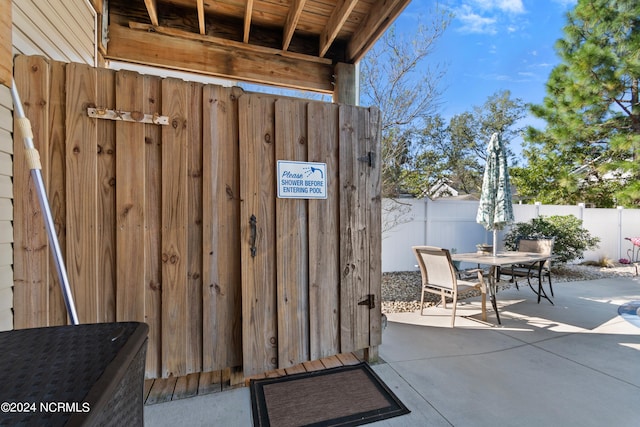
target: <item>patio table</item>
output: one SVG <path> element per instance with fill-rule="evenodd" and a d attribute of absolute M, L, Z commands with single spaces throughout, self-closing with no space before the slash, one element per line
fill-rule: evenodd
<path fill-rule="evenodd" d="M 495 257 L 490 253 L 464 253 L 450 254 L 453 261 L 467 262 L 473 264 L 489 266 L 488 286 L 491 303 L 495 311 L 498 324 L 501 324 L 496 301 L 497 283 L 499 280 L 498 273 L 500 267 L 515 264 L 535 264 L 540 271 L 543 267 L 545 261 L 549 260 L 553 256 L 544 254 L 512 251 L 498 252 Z M 538 273 L 538 278 L 539 282 L 538 291 L 532 288 L 539 298 L 544 296 L 553 306 L 553 303 L 544 290 L 542 286 L 542 276 Z"/>

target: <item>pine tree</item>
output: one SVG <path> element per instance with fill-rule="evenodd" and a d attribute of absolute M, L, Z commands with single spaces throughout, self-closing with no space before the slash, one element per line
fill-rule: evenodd
<path fill-rule="evenodd" d="M 547 122 L 545 130 L 529 128 L 526 136 L 527 148 L 523 153 L 529 164 L 528 168 L 513 171 L 514 181 L 522 197 L 549 203 L 564 203 L 587 202 L 603 207 L 618 205 L 636 207 L 640 205 L 640 165 L 638 157 L 640 146 L 640 107 L 638 95 L 640 72 L 640 3 L 636 0 L 578 0 L 576 7 L 568 13 L 563 38 L 556 43 L 556 50 L 562 61 L 551 73 L 546 86 L 547 93 L 542 105 L 531 106 L 533 114 Z"/>

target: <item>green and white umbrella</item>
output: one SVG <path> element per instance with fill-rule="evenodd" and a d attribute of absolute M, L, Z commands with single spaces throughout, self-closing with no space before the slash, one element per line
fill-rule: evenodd
<path fill-rule="evenodd" d="M 491 137 L 487 150 L 487 157 L 483 180 L 481 197 L 480 198 L 476 221 L 484 226 L 486 230 L 493 231 L 493 255 L 496 256 L 497 244 L 497 231 L 502 229 L 507 224 L 514 221 L 511 189 L 508 170 L 506 150 L 499 134 L 495 132 Z"/>

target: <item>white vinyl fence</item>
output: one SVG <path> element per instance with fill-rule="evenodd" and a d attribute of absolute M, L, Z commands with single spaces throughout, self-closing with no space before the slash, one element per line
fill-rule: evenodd
<path fill-rule="evenodd" d="M 455 248 L 459 253 L 476 251 L 476 243 L 492 243 L 492 233 L 487 231 L 475 221 L 478 205 L 478 201 L 452 200 L 444 198 L 434 200 L 426 199 L 385 199 L 383 213 L 382 272 L 417 270 L 415 258 L 411 250 L 412 245 L 431 245 L 450 249 Z M 623 238 L 640 236 L 640 209 L 623 209 L 587 208 L 583 206 L 537 205 L 514 205 L 515 222 L 526 222 L 537 216 L 573 215 L 583 221 L 583 226 L 594 236 L 601 239 L 597 250 L 585 252 L 585 260 L 597 260 L 605 256 L 614 260 L 627 257 L 627 250 L 631 248 L 631 243 Z M 509 227 L 498 233 L 498 250 L 503 249 L 503 238 Z"/>

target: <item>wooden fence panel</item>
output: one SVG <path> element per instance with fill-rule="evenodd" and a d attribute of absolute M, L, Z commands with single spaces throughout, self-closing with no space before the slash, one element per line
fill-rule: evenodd
<path fill-rule="evenodd" d="M 187 329 L 187 373 L 201 372 L 202 368 L 203 305 L 202 294 L 203 233 L 202 223 L 203 201 L 203 183 L 202 179 L 203 159 L 203 85 L 198 83 L 185 83 L 188 97 L 186 129 L 188 142 L 187 151 L 187 219 L 187 309 L 189 314 Z"/>
<path fill-rule="evenodd" d="M 307 199 L 298 199 L 276 198 L 276 268 L 278 328 L 278 368 L 286 368 L 309 360 L 309 282 L 308 269 L 309 261 Z M 275 103 L 275 146 L 276 160 L 307 161 L 307 126 L 306 103 L 290 99 L 277 99 Z"/>
<path fill-rule="evenodd" d="M 275 196 L 274 103 L 271 97 L 256 95 L 239 97 L 240 164 L 241 225 L 242 295 L 242 318 L 243 366 L 245 375 L 255 375 L 278 367 L 278 351 L 275 255 Z M 253 226 L 250 222 L 252 216 L 256 218 Z M 252 254 L 252 246 L 256 249 Z"/>
<path fill-rule="evenodd" d="M 145 164 L 143 160 L 145 152 L 144 135 L 144 127 L 138 123 L 121 121 L 116 121 L 116 207 L 117 223 L 116 238 L 117 304 L 116 317 L 118 321 L 144 321 L 145 304 L 144 299 L 144 268 L 145 262 L 144 239 Z M 116 109 L 130 112 L 143 110 L 144 97 L 142 76 L 129 70 L 116 73 Z"/>
<path fill-rule="evenodd" d="M 340 282 L 339 207 L 340 199 L 338 152 L 338 105 L 314 102 L 308 104 L 308 160 L 314 162 L 325 162 L 327 175 L 327 200 L 309 200 L 309 238 L 309 304 L 310 326 L 310 359 L 315 360 L 340 353 L 339 307 L 340 299 L 339 286 Z"/>
<path fill-rule="evenodd" d="M 162 351 L 161 339 L 162 325 L 162 278 L 161 253 L 162 167 L 162 141 L 161 126 L 153 124 L 144 124 L 145 158 L 145 200 L 144 263 L 145 309 L 144 318 L 149 327 L 146 366 L 146 377 L 151 378 L 162 377 L 161 369 Z M 161 112 L 162 104 L 161 79 L 157 77 L 145 76 L 143 81 L 144 87 L 144 112 L 150 114 Z"/>
<path fill-rule="evenodd" d="M 203 213 L 203 331 L 203 371 L 209 371 L 242 365 L 242 323 L 239 315 L 242 309 L 241 299 L 240 226 L 240 187 L 238 127 L 238 98 L 242 92 L 240 88 L 226 88 L 207 84 L 204 88 L 203 99 L 203 165 Z"/>
<path fill-rule="evenodd" d="M 360 111 L 362 121 L 366 127 L 366 153 L 371 153 L 372 160 L 367 176 L 366 198 L 368 202 L 368 207 L 365 211 L 367 216 L 367 239 L 369 243 L 368 254 L 363 254 L 363 257 L 368 257 L 369 281 L 369 294 L 373 295 L 375 305 L 369 312 L 369 337 L 368 348 L 374 348 L 382 344 L 381 309 L 382 304 L 381 293 L 381 281 L 382 277 L 381 264 L 382 239 L 381 204 L 381 154 L 379 146 L 380 136 L 380 111 L 376 108 Z M 377 347 L 375 351 L 377 359 Z"/>
<path fill-rule="evenodd" d="M 188 135 L 187 128 L 189 121 L 187 114 L 188 97 L 187 88 L 182 81 L 175 79 L 165 79 L 162 83 L 163 114 L 169 116 L 169 125 L 162 129 L 162 278 L 162 365 L 163 377 L 187 375 L 190 368 L 187 364 L 187 358 L 189 314 L 187 281 L 188 251 L 187 212 L 188 190 L 187 180 L 188 160 Z"/>
<path fill-rule="evenodd" d="M 49 153 L 42 156 L 46 162 L 47 168 L 42 171 L 46 174 L 45 178 L 48 198 L 62 255 L 66 253 L 66 209 L 65 172 L 66 162 L 65 158 L 66 148 L 65 128 L 66 110 L 66 72 L 64 64 L 52 61 L 49 65 L 50 69 L 49 110 Z M 66 307 L 64 301 L 57 272 L 51 255 L 49 263 L 49 295 L 48 299 L 49 325 L 63 325 L 67 323 Z"/>
<path fill-rule="evenodd" d="M 67 72 L 67 82 L 75 82 L 71 85 L 67 85 L 66 110 L 66 169 L 67 177 L 76 177 L 66 181 L 67 207 L 67 258 L 66 263 L 69 279 L 80 323 L 91 323 L 99 321 L 98 314 L 97 241 L 97 127 L 95 121 L 86 119 L 86 108 L 96 103 L 96 70 L 88 66 L 77 64 L 68 64 L 66 68 Z"/>
<path fill-rule="evenodd" d="M 46 231 L 35 185 L 30 177 L 31 173 L 27 164 L 22 134 L 17 130 L 14 148 L 14 210 L 14 218 L 23 225 L 14 228 L 14 303 L 15 313 L 13 326 L 17 329 L 49 325 L 48 302 L 48 269 L 49 251 Z M 48 118 L 49 80 L 49 65 L 40 57 L 18 57 L 15 62 L 14 74 L 23 77 L 15 83 L 20 94 L 25 114 L 31 122 L 34 145 L 40 152 L 48 153 Z M 43 167 L 47 165 L 47 156 L 42 156 Z M 19 307 L 28 307 L 28 310 L 20 310 Z"/>
<path fill-rule="evenodd" d="M 368 202 L 367 197 L 367 184 L 368 164 L 357 159 L 367 156 L 365 138 L 365 129 L 361 122 L 361 110 L 354 106 L 340 105 L 340 156 L 339 160 L 340 174 L 340 242 L 341 270 L 342 274 L 340 287 L 341 305 L 341 352 L 349 352 L 368 347 L 369 315 L 368 308 L 357 304 L 369 295 L 369 246 L 367 224 Z"/>
<path fill-rule="evenodd" d="M 99 292 L 99 322 L 112 322 L 116 320 L 116 288 L 117 284 L 116 261 L 116 161 L 116 122 L 109 120 L 101 120 L 96 122 L 97 130 L 97 202 L 98 216 L 96 225 L 97 229 L 98 246 L 97 285 Z M 115 105 L 116 101 L 116 81 L 115 71 L 104 69 L 97 69 L 97 91 L 96 106 L 102 108 Z"/>
<path fill-rule="evenodd" d="M 200 371 L 225 371 L 224 378 L 241 365 L 246 376 L 379 344 L 379 166 L 356 160 L 377 151 L 379 116 L 378 111 L 244 92 L 239 88 L 227 88 L 140 75 L 129 71 L 114 71 L 20 56 L 16 60 L 16 83 L 23 94 L 36 138 L 61 247 L 66 249 L 66 265 L 81 322 L 144 321 L 150 325 L 146 369 L 147 378 L 181 376 Z M 20 144 L 15 144 L 15 269 L 14 302 L 16 327 L 33 327 L 68 322 L 50 255 L 39 207 Z M 276 159 L 327 163 L 328 197 L 322 200 L 276 199 Z M 169 116 L 169 126 L 88 117 L 87 107 Z M 376 310 L 357 305 L 367 294 L 375 294 Z"/>

